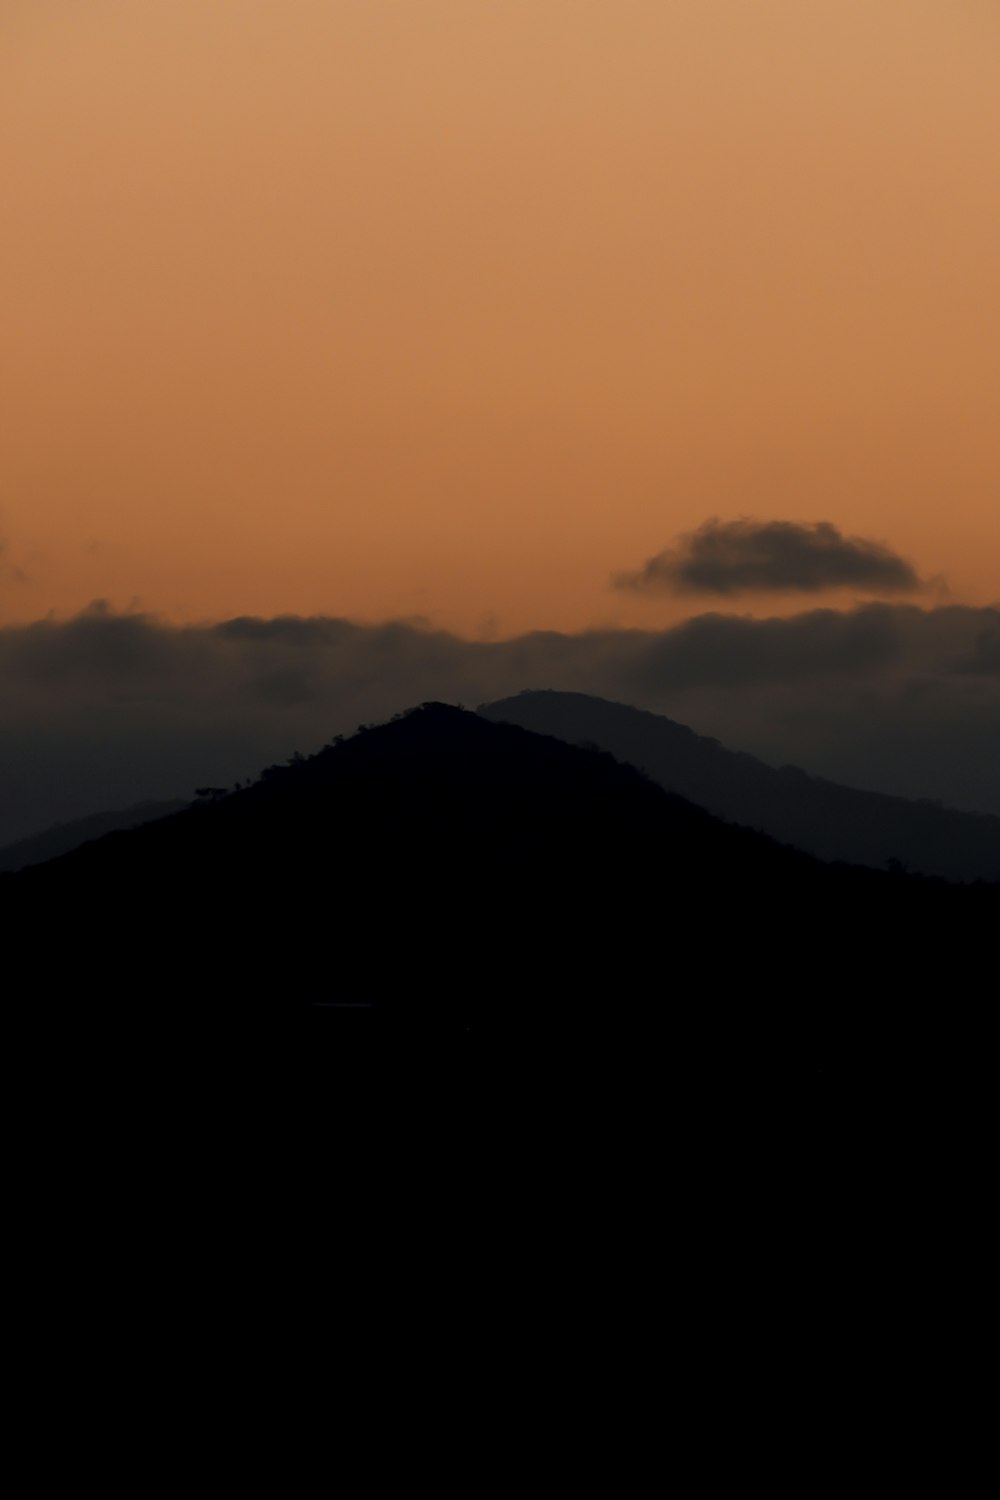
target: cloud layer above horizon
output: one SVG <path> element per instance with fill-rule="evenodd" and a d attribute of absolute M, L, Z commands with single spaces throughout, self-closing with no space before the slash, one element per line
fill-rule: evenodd
<path fill-rule="evenodd" d="M 0 629 L 0 844 L 57 821 L 155 796 L 189 796 L 197 784 L 229 784 L 297 751 L 312 752 L 333 736 L 432 698 L 473 706 L 532 687 L 586 692 L 656 711 L 778 764 L 791 763 L 853 784 L 1000 814 L 1000 609 L 879 603 L 844 611 L 816 609 L 788 617 L 756 619 L 710 613 L 660 631 L 595 630 L 573 634 L 538 632 L 500 641 L 474 641 L 402 621 L 370 626 L 330 617 L 242 617 L 211 625 L 179 626 L 98 605 L 66 622 L 48 620 Z"/>
<path fill-rule="evenodd" d="M 913 566 L 885 543 L 843 534 L 829 521 L 806 523 L 745 517 L 727 523 L 715 518 L 679 538 L 674 545 L 649 558 L 640 571 L 619 573 L 612 579 L 616 589 L 651 594 L 694 594 L 730 596 L 756 592 L 816 592 L 847 588 L 874 594 L 914 593 L 925 586 Z"/>

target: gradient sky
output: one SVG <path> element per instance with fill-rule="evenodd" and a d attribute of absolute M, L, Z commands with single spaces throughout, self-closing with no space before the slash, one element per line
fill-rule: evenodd
<path fill-rule="evenodd" d="M 285 611 L 377 618 L 418 615 L 469 633 L 669 620 L 682 604 L 612 592 L 609 574 L 634 568 L 711 515 L 831 521 L 847 532 L 885 540 L 970 604 L 1000 596 L 1000 6 L 989 0 L 5 0 L 0 4 L 0 545 L 0 622 L 70 614 L 99 596 L 182 620 Z"/>

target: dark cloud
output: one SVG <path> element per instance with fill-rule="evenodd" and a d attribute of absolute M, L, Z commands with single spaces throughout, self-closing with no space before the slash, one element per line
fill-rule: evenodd
<path fill-rule="evenodd" d="M 844 611 L 819 609 L 772 620 L 709 613 L 662 631 L 537 632 L 506 641 L 470 641 L 409 621 L 367 626 L 336 618 L 241 618 L 214 625 L 172 627 L 150 616 L 95 607 L 75 619 L 0 628 L 0 844 L 57 821 L 148 798 L 190 795 L 196 785 L 228 785 L 282 759 L 429 698 L 474 705 L 533 687 L 594 693 L 659 712 L 778 764 L 789 762 L 855 784 L 1000 813 L 1000 610 L 876 603 Z"/>
<path fill-rule="evenodd" d="M 703 615 L 684 622 L 655 638 L 644 658 L 642 670 L 651 684 L 676 688 L 736 686 L 769 682 L 791 683 L 841 676 L 863 679 L 884 674 L 903 651 L 903 614 L 890 607 L 873 606 L 854 612 L 818 610 L 787 618 L 752 620 L 716 614 Z"/>
<path fill-rule="evenodd" d="M 765 521 L 743 518 L 730 523 L 712 519 L 693 532 L 681 536 L 674 545 L 648 560 L 640 571 L 615 575 L 614 587 L 643 593 L 713 594 L 726 597 L 751 592 L 816 592 L 847 587 L 877 593 L 915 592 L 924 586 L 911 564 L 883 543 L 844 535 L 831 523 L 802 524 L 785 521 Z"/>
<path fill-rule="evenodd" d="M 0 537 L 0 582 L 29 583 L 28 575 L 17 565 L 12 561 L 10 544 Z"/>

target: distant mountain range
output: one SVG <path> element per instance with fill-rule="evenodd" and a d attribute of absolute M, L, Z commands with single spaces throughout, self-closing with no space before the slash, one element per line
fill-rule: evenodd
<path fill-rule="evenodd" d="M 7 956 L 8 995 L 72 1009 L 92 1025 L 96 1005 L 114 1007 L 113 1050 L 140 1034 L 160 1052 L 180 1025 L 190 1054 L 192 1031 L 290 1007 L 369 1007 L 401 1024 L 511 1029 L 530 1048 L 542 1033 L 658 1036 L 669 1058 L 696 1044 L 737 1056 L 804 1058 L 942 1043 L 943 1031 L 981 1005 L 978 974 L 990 966 L 1000 908 L 1000 886 L 964 887 L 815 860 L 768 837 L 721 821 L 607 754 L 433 703 L 304 758 L 266 770 L 257 783 L 127 831 L 117 831 L 45 864 L 0 877 L 5 918 L 18 939 Z"/>
<path fill-rule="evenodd" d="M 40 833 L 0 848 L 0 872 L 15 871 L 58 857 L 89 841 L 98 839 L 109 833 L 132 828 L 183 810 L 189 804 L 182 801 L 149 801 L 132 805 L 127 808 L 93 815 L 54 826 Z"/>
<path fill-rule="evenodd" d="M 647 772 L 656 782 L 726 821 L 752 828 L 822 859 L 904 870 L 960 881 L 1000 880 L 1000 818 L 843 786 L 790 765 L 776 769 L 750 754 L 734 751 L 663 716 L 583 694 L 531 690 L 481 707 L 479 713 L 490 720 L 507 722 L 575 744 L 598 747 Z M 17 870 L 55 858 L 89 841 L 182 811 L 189 803 L 176 800 L 145 802 L 61 824 L 0 849 L 0 872 Z"/>
<path fill-rule="evenodd" d="M 954 880 L 1000 880 L 1000 818 L 845 787 L 788 765 L 777 770 L 751 755 L 735 752 L 662 716 L 582 694 L 534 690 L 481 707 L 480 713 L 495 722 L 507 722 L 575 744 L 591 744 L 645 771 L 663 787 L 693 801 L 719 818 L 755 829 L 826 860 L 850 862 L 884 869 L 890 865 Z"/>

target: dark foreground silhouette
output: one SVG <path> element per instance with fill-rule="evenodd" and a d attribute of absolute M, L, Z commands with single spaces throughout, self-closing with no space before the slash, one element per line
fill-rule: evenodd
<path fill-rule="evenodd" d="M 561 1340 L 574 1422 L 581 1376 L 600 1387 L 606 1352 L 645 1373 L 650 1329 L 680 1344 L 704 1411 L 707 1361 L 774 1389 L 759 1350 L 786 1364 L 817 1405 L 811 1366 L 845 1345 L 832 1373 L 838 1400 L 870 1351 L 883 1386 L 882 1340 L 893 1339 L 925 1378 L 927 1293 L 942 1263 L 913 1261 L 936 1217 L 955 1235 L 956 1213 L 928 1184 L 960 1181 L 963 1200 L 983 1202 L 988 1164 L 969 1170 L 970 1144 L 992 1138 L 968 1107 L 974 1087 L 942 1104 L 941 1075 L 981 1057 L 992 1068 L 990 968 L 1000 894 L 828 866 L 716 821 L 609 757 L 434 705 L 263 777 L 259 784 L 0 881 L 6 927 L 6 1077 L 13 1165 L 29 1186 L 12 1219 L 35 1281 L 15 1265 L 47 1358 L 79 1358 L 103 1401 L 109 1385 L 93 1373 L 92 1348 L 124 1349 L 127 1388 L 147 1419 L 177 1393 L 177 1378 L 147 1373 L 166 1349 L 198 1396 L 210 1370 L 212 1422 L 220 1401 L 255 1414 L 278 1355 L 305 1367 L 319 1432 L 326 1433 L 325 1308 L 336 1305 L 331 1358 L 360 1347 L 367 1400 L 400 1340 L 378 1315 L 461 1318 L 478 1340 L 502 1324 L 501 1351 Z M 908 1180 L 918 1206 L 898 1240 L 879 1248 L 879 1213 L 892 1213 Z M 887 1072 L 919 1079 L 921 1110 L 904 1110 Z M 31 1044 L 9 1045 L 15 1011 L 28 1012 Z M 878 1089 L 838 1081 L 867 1068 Z M 945 1282 L 949 1325 L 962 1281 Z M 330 1009 L 309 1002 L 372 1003 L 372 1009 Z M 630 1423 L 642 1393 L 625 1380 Z M 792 1332 L 784 1344 L 774 1332 L 783 1308 Z M 883 1421 L 881 1385 L 869 1407 Z"/>
<path fill-rule="evenodd" d="M 256 784 L 150 825 L 114 834 L 45 865 L 0 878 L 0 898 L 11 924 L 14 1000 L 58 1029 L 70 1014 L 87 1035 L 131 1034 L 153 1048 L 180 1034 L 189 1049 L 210 1036 L 287 1025 L 291 1016 L 338 1017 L 403 1034 L 513 1040 L 517 1046 L 636 1043 L 656 1068 L 675 1069 L 687 1058 L 812 1069 L 846 1057 L 853 1061 L 960 1056 L 985 1036 L 995 1001 L 983 976 L 993 968 L 1000 886 L 957 887 L 891 873 L 824 864 L 752 832 L 724 824 L 610 757 L 443 705 L 427 706 L 265 774 Z"/>
<path fill-rule="evenodd" d="M 1000 818 L 955 810 L 940 805 L 849 788 L 790 766 L 775 769 L 753 756 L 733 751 L 662 716 L 584 694 L 531 690 L 480 708 L 490 720 L 509 722 L 577 744 L 587 742 L 647 771 L 656 781 L 721 817 L 760 830 L 828 861 L 839 860 L 885 868 L 891 864 L 952 880 L 1000 880 Z"/>

